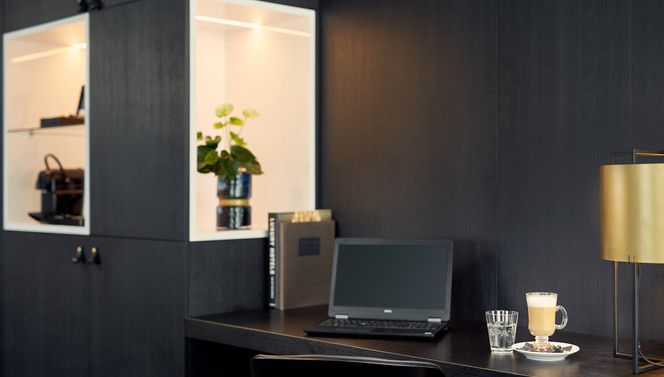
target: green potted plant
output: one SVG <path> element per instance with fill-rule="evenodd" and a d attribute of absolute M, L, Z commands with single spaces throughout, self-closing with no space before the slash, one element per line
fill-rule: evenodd
<path fill-rule="evenodd" d="M 221 129 L 225 131 L 225 139 L 218 135 L 213 138 L 209 136 L 204 136 L 201 132 L 197 132 L 197 139 L 205 143 L 197 147 L 197 170 L 201 173 L 213 173 L 228 183 L 237 177 L 238 173 L 243 172 L 254 175 L 262 174 L 261 166 L 254 155 L 246 147 L 247 143 L 240 137 L 246 120 L 256 118 L 259 114 L 255 109 L 245 109 L 242 113 L 244 119 L 230 115 L 234 109 L 231 104 L 225 103 L 215 108 L 215 114 L 221 120 L 213 125 L 215 129 Z M 240 127 L 239 133 L 235 133 L 231 128 Z M 221 145 L 221 149 L 217 153 L 217 148 Z"/>
<path fill-rule="evenodd" d="M 215 115 L 221 119 L 213 124 L 214 128 L 224 131 L 224 136 L 204 136 L 201 132 L 197 132 L 197 140 L 204 142 L 197 146 L 197 171 L 201 173 L 214 173 L 218 178 L 217 195 L 219 199 L 219 205 L 217 209 L 217 229 L 236 229 L 248 226 L 251 222 L 251 208 L 248 201 L 251 196 L 251 176 L 263 174 L 260 164 L 252 152 L 245 148 L 247 144 L 241 135 L 247 120 L 255 118 L 259 115 L 255 109 L 246 109 L 242 111 L 242 118 L 231 115 L 234 108 L 230 103 L 225 103 L 218 106 L 215 110 Z M 236 134 L 234 127 L 240 129 Z"/>

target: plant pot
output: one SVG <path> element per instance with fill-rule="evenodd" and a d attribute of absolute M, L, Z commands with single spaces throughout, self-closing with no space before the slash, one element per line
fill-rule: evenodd
<path fill-rule="evenodd" d="M 238 173 L 234 179 L 228 182 L 218 178 L 217 195 L 219 199 L 219 205 L 217 208 L 217 230 L 240 229 L 250 226 L 251 222 L 251 207 L 248 202 L 251 197 L 251 183 L 252 181 L 251 174 L 245 173 Z"/>

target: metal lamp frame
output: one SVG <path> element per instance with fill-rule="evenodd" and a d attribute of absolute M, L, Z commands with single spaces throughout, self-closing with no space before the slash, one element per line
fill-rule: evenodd
<path fill-rule="evenodd" d="M 632 333 L 632 354 L 619 353 L 618 328 L 618 284 L 619 280 L 618 275 L 618 261 L 614 261 L 614 313 L 613 334 L 614 340 L 613 351 L 614 357 L 632 360 L 632 367 L 634 375 L 660 368 L 664 368 L 661 360 L 651 360 L 644 356 L 641 350 L 639 340 L 639 296 L 640 266 L 638 262 L 629 260 L 629 263 L 633 265 L 633 310 Z M 634 149 L 630 152 L 619 152 L 611 154 L 611 163 L 615 165 L 617 157 L 631 157 L 632 164 L 635 164 L 637 157 L 648 156 L 653 156 L 664 157 L 664 151 L 659 151 L 638 149 Z M 642 362 L 648 364 L 642 366 Z"/>

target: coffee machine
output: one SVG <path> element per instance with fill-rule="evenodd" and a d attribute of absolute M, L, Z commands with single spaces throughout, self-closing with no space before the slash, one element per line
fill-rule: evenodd
<path fill-rule="evenodd" d="M 39 171 L 35 187 L 36 189 L 41 190 L 41 212 L 34 212 L 28 213 L 31 217 L 43 223 L 51 224 L 72 225 L 83 226 L 82 207 L 83 201 L 84 173 L 84 169 L 64 169 L 58 159 L 52 154 L 47 154 L 44 159 L 46 170 Z M 58 169 L 50 169 L 48 162 L 49 158 L 53 159 L 58 164 Z"/>

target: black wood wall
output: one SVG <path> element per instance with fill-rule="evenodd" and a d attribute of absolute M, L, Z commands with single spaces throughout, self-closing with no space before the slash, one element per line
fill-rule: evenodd
<path fill-rule="evenodd" d="M 556 291 L 570 315 L 569 331 L 610 335 L 611 323 L 613 264 L 599 258 L 598 166 L 609 162 L 609 152 L 637 148 L 664 149 L 664 2 L 657 0 L 523 0 L 321 0 L 321 79 L 320 206 L 334 209 L 339 236 L 448 237 L 455 240 L 454 317 L 482 319 L 484 310 L 498 308 L 517 309 L 526 324 L 525 292 L 539 290 Z M 642 337 L 664 339 L 661 320 L 664 271 L 659 265 L 643 267 Z M 621 267 L 623 306 L 630 305 L 629 268 Z"/>

